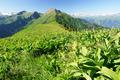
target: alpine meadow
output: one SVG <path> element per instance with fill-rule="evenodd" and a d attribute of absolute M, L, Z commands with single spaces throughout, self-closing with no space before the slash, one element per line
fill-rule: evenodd
<path fill-rule="evenodd" d="M 8 0 L 1 0 L 0 3 L 0 61 L 0 80 L 120 80 L 120 25 L 119 20 L 120 14 L 108 14 L 108 16 L 106 11 L 110 9 L 105 8 L 105 11 L 100 8 L 107 6 L 113 10 L 117 9 L 112 9 L 114 8 L 108 6 L 117 6 L 119 9 L 120 7 L 116 4 L 120 2 L 118 0 L 112 1 L 107 0 L 104 2 L 104 0 L 75 0 L 76 1 L 70 0 L 36 0 L 35 2 L 32 0 L 23 0 L 16 2 L 16 0 L 10 0 L 14 2 L 11 2 Z M 71 13 L 72 11 L 74 14 L 74 10 L 81 12 L 81 11 L 85 12 L 88 14 L 83 16 L 82 13 L 76 15 Z M 95 13 L 99 9 L 107 14 L 105 16 L 101 15 L 103 13 Z M 94 13 L 93 16 L 89 15 L 89 13 Z M 4 12 L 11 13 L 12 14 L 5 14 Z M 107 5 L 104 5 L 104 3 L 108 3 Z M 83 8 L 85 4 L 86 8 Z M 1 5 L 5 4 L 6 6 Z M 15 6 L 16 3 L 16 8 Z"/>

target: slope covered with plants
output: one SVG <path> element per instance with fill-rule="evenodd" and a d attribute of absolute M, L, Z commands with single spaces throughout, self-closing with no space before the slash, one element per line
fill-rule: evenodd
<path fill-rule="evenodd" d="M 18 79 L 25 80 L 32 80 L 30 79 L 39 80 L 90 80 L 119 80 L 120 70 L 120 60 L 119 62 L 120 57 L 119 50 L 120 42 L 119 29 L 115 29 L 109 30 L 105 29 L 101 30 L 90 31 L 92 30 L 86 30 L 79 32 L 69 32 L 62 29 L 64 28 L 57 27 L 61 25 L 53 24 L 45 25 L 41 24 L 41 25 L 34 27 L 30 26 L 29 28 L 18 33 L 12 37 L 11 38 L 1 39 L 0 42 L 0 79 L 7 80 L 5 79 L 16 80 L 20 80 Z"/>
<path fill-rule="evenodd" d="M 36 23 L 36 25 L 39 24 L 45 24 L 57 22 L 55 23 L 63 25 L 63 28 L 67 30 L 73 31 L 73 30 L 77 31 L 75 30 L 89 29 L 102 28 L 101 26 L 87 22 L 87 21 L 77 18 L 73 18 L 73 17 L 65 13 L 60 11 L 60 10 L 55 9 L 51 9 L 46 12 L 47 13 L 41 14 L 37 12 L 32 12 L 34 13 L 30 12 L 22 11 L 16 14 L 2 18 L 1 20 L 0 18 L 0 35 L 1 39 L 3 37 L 7 37 L 12 35 L 24 29 L 27 25 L 31 25 L 32 23 Z"/>
<path fill-rule="evenodd" d="M 10 37 L 0 39 L 0 80 L 120 80 L 119 75 L 120 77 L 120 29 L 81 29 L 81 31 L 76 31 L 70 30 L 69 32 L 69 28 L 74 29 L 73 27 L 66 28 L 66 26 L 61 23 L 58 24 L 58 21 L 55 19 L 64 20 L 65 20 L 67 25 L 68 20 L 75 20 L 76 22 L 76 19 L 69 16 L 63 17 L 63 15 L 67 15 L 57 10 L 57 14 L 58 16 L 56 17 L 56 10 L 51 10 L 46 13 L 40 18 L 32 20 L 24 29 L 14 35 Z M 81 26 L 83 26 L 84 27 L 82 22 L 81 21 Z"/>

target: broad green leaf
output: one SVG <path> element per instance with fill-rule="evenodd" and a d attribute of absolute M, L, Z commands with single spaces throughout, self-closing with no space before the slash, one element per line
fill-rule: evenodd
<path fill-rule="evenodd" d="M 108 67 L 102 67 L 101 71 L 97 72 L 104 76 L 110 78 L 112 80 L 120 80 L 120 78 L 118 74 L 112 70 L 107 68 Z"/>
<path fill-rule="evenodd" d="M 101 57 L 100 52 L 101 54 L 101 49 L 99 47 L 97 53 L 98 60 L 100 60 Z"/>
<path fill-rule="evenodd" d="M 105 40 L 106 45 L 108 48 L 109 44 L 109 42 L 106 38 Z"/>
<path fill-rule="evenodd" d="M 76 72 L 72 75 L 76 77 L 78 76 L 81 76 L 83 74 L 79 72 Z"/>
<path fill-rule="evenodd" d="M 83 76 L 86 80 L 92 80 L 90 76 L 84 73 Z"/>
<path fill-rule="evenodd" d="M 83 56 L 87 56 L 88 55 L 88 51 L 86 47 L 82 47 L 81 54 L 82 52 Z"/>
<path fill-rule="evenodd" d="M 114 63 L 120 63 L 120 59 L 116 59 L 118 60 L 114 60 Z"/>

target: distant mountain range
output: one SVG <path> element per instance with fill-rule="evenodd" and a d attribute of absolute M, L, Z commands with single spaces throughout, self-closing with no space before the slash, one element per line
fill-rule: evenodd
<path fill-rule="evenodd" d="M 82 17 L 80 18 L 87 20 L 89 22 L 93 23 L 107 27 L 114 28 L 120 28 L 120 13 L 111 15 L 99 16 L 94 16 Z"/>
<path fill-rule="evenodd" d="M 26 25 L 31 21 L 34 19 L 38 18 L 38 16 L 39 18 L 41 14 L 36 12 L 31 13 L 29 12 L 24 11 L 17 13 L 17 14 L 5 17 L 1 18 L 0 21 L 0 37 L 4 37 L 9 36 L 19 31 Z"/>
<path fill-rule="evenodd" d="M 35 27 L 36 26 L 40 24 L 49 24 L 56 23 L 62 25 L 64 29 L 71 31 L 72 29 L 72 31 L 75 30 L 89 29 L 98 28 L 102 28 L 102 27 L 93 23 L 89 23 L 89 22 L 83 19 L 77 18 L 75 18 L 59 10 L 55 9 L 49 9 L 46 13 L 42 14 L 37 12 L 32 12 L 22 11 L 16 14 L 9 16 L 5 16 L 7 17 L 0 18 L 0 37 L 5 37 L 10 36 L 27 27 L 30 25 L 32 25 L 34 22 Z"/>

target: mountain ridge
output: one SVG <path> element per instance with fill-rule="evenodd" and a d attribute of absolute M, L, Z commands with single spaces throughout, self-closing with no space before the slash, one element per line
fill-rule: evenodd
<path fill-rule="evenodd" d="M 2 38 L 9 36 L 10 36 L 21 30 L 23 27 L 24 29 L 24 26 L 28 24 L 28 23 L 34 19 L 38 18 L 38 15 L 40 18 L 39 13 L 35 12 L 34 13 L 24 12 L 19 12 L 19 13 L 9 16 L 6 17 L 2 19 L 0 19 L 0 37 L 4 37 Z"/>
<path fill-rule="evenodd" d="M 36 26 L 40 24 L 50 24 L 54 23 L 59 24 L 63 26 L 62 28 L 67 29 L 65 30 L 73 31 L 85 29 L 100 28 L 101 26 L 87 22 L 87 21 L 77 18 L 75 18 L 71 16 L 66 13 L 56 9 L 49 9 L 48 11 L 43 14 L 36 12 L 30 13 L 26 11 L 22 11 L 16 14 L 9 16 L 6 18 L 2 20 L 0 20 L 0 37 L 5 37 L 10 36 L 27 27 L 30 25 L 35 24 Z M 3 24 L 2 22 L 3 20 Z"/>
<path fill-rule="evenodd" d="M 82 19 L 76 18 L 75 18 L 71 16 L 66 13 L 56 9 L 50 9 L 36 22 L 40 23 L 39 22 L 43 24 L 49 23 L 52 22 L 56 22 L 64 26 L 65 29 L 74 30 L 78 30 L 87 28 L 91 28 L 100 27 L 96 25 L 88 22 Z"/>

